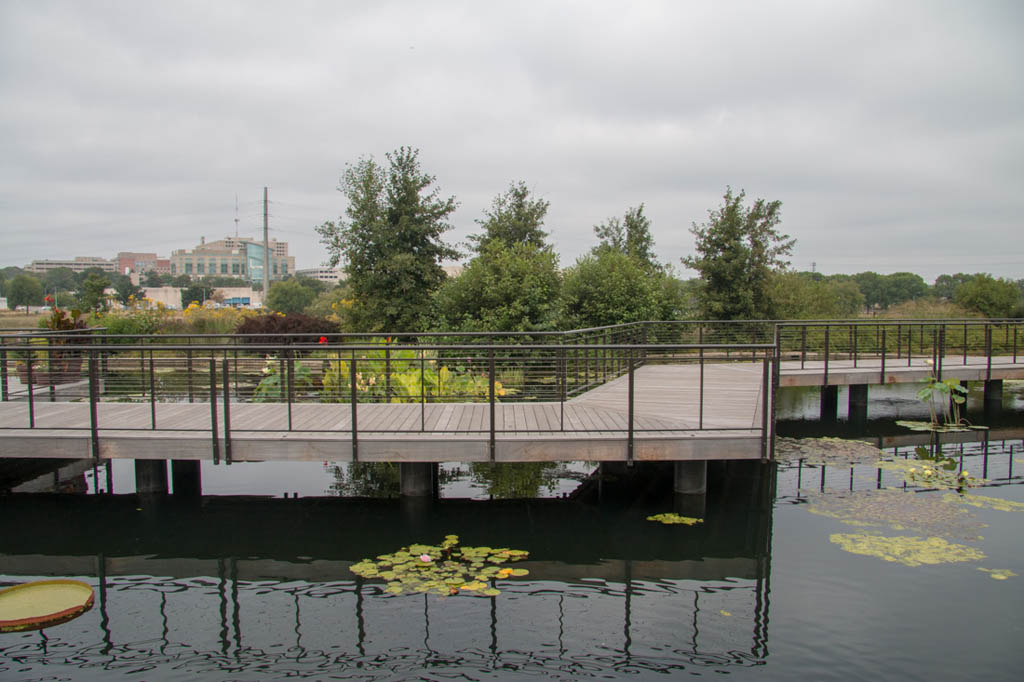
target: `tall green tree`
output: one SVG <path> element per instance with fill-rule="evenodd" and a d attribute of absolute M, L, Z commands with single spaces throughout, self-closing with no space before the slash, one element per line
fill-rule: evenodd
<path fill-rule="evenodd" d="M 797 272 L 783 272 L 774 274 L 770 280 L 769 289 L 773 310 L 778 319 L 848 319 L 857 317 L 864 307 L 865 298 L 854 281 L 850 279 L 830 278 L 821 277 L 819 273 Z"/>
<path fill-rule="evenodd" d="M 115 290 L 115 297 L 122 305 L 127 305 L 131 297 L 138 299 L 142 297 L 143 291 L 140 287 L 132 283 L 128 275 L 119 274 L 114 276 L 112 285 Z"/>
<path fill-rule="evenodd" d="M 54 292 L 71 291 L 75 290 L 77 283 L 74 271 L 66 267 L 60 267 L 46 272 L 43 281 L 44 286 L 47 292 Z"/>
<path fill-rule="evenodd" d="M 565 274 L 562 287 L 563 325 L 566 329 L 599 326 L 647 320 L 664 320 L 679 319 L 685 303 L 683 286 L 670 273 L 660 272 L 653 273 L 642 263 L 621 251 L 605 248 L 583 256 Z"/>
<path fill-rule="evenodd" d="M 696 254 L 682 258 L 683 264 L 699 272 L 701 283 L 698 294 L 701 315 L 709 319 L 766 319 L 775 317 L 768 291 L 771 274 L 785 270 L 795 241 L 777 229 L 780 219 L 781 202 L 758 199 L 749 208 L 744 205 L 745 192 L 733 195 L 731 188 L 726 189 L 721 207 L 709 212 L 709 221 L 701 225 L 693 224 L 691 231 L 696 239 Z"/>
<path fill-rule="evenodd" d="M 81 308 L 86 311 L 93 311 L 106 310 L 108 306 L 105 290 L 111 283 L 109 279 L 100 271 L 99 273 L 95 272 L 90 272 L 82 282 L 78 294 L 78 296 Z"/>
<path fill-rule="evenodd" d="M 266 300 L 266 307 L 272 311 L 284 313 L 303 313 L 313 302 L 317 295 L 314 288 L 304 286 L 302 282 L 294 279 L 271 282 Z"/>
<path fill-rule="evenodd" d="M 388 166 L 384 168 L 369 157 L 347 167 L 338 188 L 349 199 L 345 218 L 326 222 L 316 228 L 328 251 L 330 264 L 335 266 L 344 259 L 354 302 L 349 311 L 351 328 L 362 331 L 415 331 L 429 312 L 432 294 L 446 278 L 440 262 L 458 257 L 458 252 L 441 240 L 443 233 L 452 227 L 446 220 L 457 207 L 454 197 L 442 198 L 434 185 L 436 178 L 421 171 L 417 150 L 404 147 L 386 155 Z"/>
<path fill-rule="evenodd" d="M 480 254 L 471 261 L 464 272 L 444 283 L 435 296 L 438 319 L 434 326 L 442 330 L 481 331 L 531 331 L 551 329 L 557 324 L 559 312 L 560 275 L 557 255 L 548 247 L 538 247 L 531 243 L 508 244 L 503 239 L 494 239 L 483 245 Z"/>
<path fill-rule="evenodd" d="M 654 242 L 650 232 L 650 221 L 643 213 L 644 206 L 641 202 L 640 206 L 628 208 L 621 220 L 615 216 L 593 227 L 600 242 L 596 249 L 611 249 L 619 251 L 653 268 L 657 267 L 653 251 Z"/>
<path fill-rule="evenodd" d="M 485 217 L 476 221 L 483 229 L 483 233 L 470 235 L 469 240 L 476 252 L 481 253 L 486 245 L 495 240 L 500 240 L 509 245 L 529 244 L 539 248 L 545 247 L 548 234 L 542 228 L 550 203 L 542 199 L 532 197 L 529 189 L 523 181 L 511 183 L 507 191 L 493 200 L 490 210 L 485 210 Z"/>
<path fill-rule="evenodd" d="M 959 285 L 956 289 L 954 295 L 954 302 L 970 310 L 976 311 L 990 318 L 1002 318 L 1015 316 L 1024 309 L 1020 292 L 1015 282 L 1002 278 L 995 278 L 988 274 L 982 273 L 976 275 L 970 280 Z"/>
<path fill-rule="evenodd" d="M 26 273 L 16 275 L 6 283 L 6 295 L 10 309 L 16 309 L 20 306 L 43 305 L 44 291 L 42 282 L 36 276 Z"/>

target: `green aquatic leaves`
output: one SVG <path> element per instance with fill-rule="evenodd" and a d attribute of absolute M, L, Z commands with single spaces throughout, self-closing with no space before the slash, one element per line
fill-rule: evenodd
<path fill-rule="evenodd" d="M 899 563 L 909 566 L 918 566 L 926 564 L 942 564 L 980 560 L 986 558 L 985 554 L 978 549 L 957 543 L 951 543 L 940 537 L 888 536 L 863 533 L 859 534 L 834 534 L 830 536 L 830 541 L 850 553 L 876 557 L 886 561 Z"/>
<path fill-rule="evenodd" d="M 1006 580 L 1012 577 L 1016 577 L 1018 574 L 1008 569 L 991 569 L 982 567 L 978 567 L 978 570 L 989 574 L 992 579 L 1001 581 Z"/>
<path fill-rule="evenodd" d="M 505 567 L 501 565 L 522 560 L 528 556 L 528 551 L 505 548 L 477 547 L 461 546 L 457 535 L 447 535 L 441 545 L 412 544 L 393 553 L 380 555 L 373 559 L 365 559 L 351 566 L 350 570 L 361 578 L 386 580 L 385 592 L 397 595 L 405 593 L 431 593 L 446 596 L 462 593 L 495 596 L 501 593 L 494 585 L 494 580 L 529 575 L 526 569 Z"/>
<path fill-rule="evenodd" d="M 776 437 L 775 456 L 778 461 L 794 463 L 801 460 L 811 465 L 846 466 L 862 464 L 873 465 L 885 456 L 885 452 L 868 442 L 828 437 L 798 439 L 794 438 Z"/>
<path fill-rule="evenodd" d="M 674 513 L 662 513 L 646 517 L 646 520 L 657 522 L 668 525 L 674 525 L 678 524 L 692 526 L 698 523 L 703 523 L 703 520 L 698 518 L 682 516 Z"/>
<path fill-rule="evenodd" d="M 947 502 L 964 504 L 979 508 L 990 509 L 997 511 L 1010 512 L 1024 512 L 1024 503 L 996 498 L 971 494 L 966 495 L 946 495 L 943 499 Z"/>
<path fill-rule="evenodd" d="M 896 424 L 915 431 L 923 431 L 940 433 L 959 432 L 964 432 L 974 430 L 986 430 L 989 428 L 985 426 L 967 424 L 963 422 L 942 424 L 913 420 L 896 420 Z"/>

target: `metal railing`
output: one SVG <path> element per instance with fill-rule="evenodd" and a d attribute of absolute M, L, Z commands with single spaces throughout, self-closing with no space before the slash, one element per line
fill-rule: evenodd
<path fill-rule="evenodd" d="M 174 426 L 172 430 L 209 432 L 215 461 L 231 459 L 231 433 L 273 430 L 340 433 L 334 425 L 299 424 L 298 405 L 335 403 L 350 416 L 341 433 L 347 433 L 357 454 L 360 433 L 442 433 L 487 435 L 492 455 L 497 436 L 512 433 L 584 433 L 618 431 L 625 435 L 630 459 L 636 433 L 706 430 L 704 368 L 711 364 L 759 359 L 763 362 L 761 390 L 768 392 L 774 347 L 768 344 L 698 344 L 642 343 L 643 325 L 620 326 L 564 333 L 530 334 L 453 335 L 464 343 L 428 343 L 441 335 L 418 334 L 416 343 L 399 343 L 403 335 L 382 338 L 363 335 L 315 335 L 309 338 L 262 336 L 135 336 L 93 335 L 65 339 L 82 342 L 41 346 L 38 335 L 13 335 L 0 339 L 0 362 L 4 401 L 28 401 L 24 423 L 4 428 L 81 429 L 85 427 L 36 423 L 36 403 L 70 399 L 88 403 L 93 455 L 98 457 L 99 437 L 108 426 L 100 421 L 98 405 L 111 402 L 149 403 L 148 419 L 136 424 L 117 423 L 117 431 L 156 430 L 164 427 L 158 405 L 165 403 L 201 403 L 209 405 L 209 416 L 188 427 Z M 638 422 L 636 373 L 643 365 L 692 364 L 699 378 L 691 419 L 664 425 Z M 574 398 L 620 377 L 626 378 L 621 408 L 625 418 L 618 424 L 579 422 L 570 404 Z M 232 410 L 244 402 L 281 404 L 280 423 L 241 425 L 232 419 Z M 547 404 L 547 408 L 511 425 L 498 417 L 499 404 Z M 743 427 L 714 427 L 715 431 L 757 431 L 766 444 L 770 435 L 769 401 L 761 399 L 762 415 Z M 443 421 L 439 409 L 449 403 L 479 403 L 487 407 L 463 421 Z M 386 424 L 366 406 L 389 403 L 409 405 Z M 14 387 L 7 365 L 13 361 L 22 382 Z M 510 337 L 520 343 L 493 343 Z"/>
<path fill-rule="evenodd" d="M 209 421 L 173 430 L 209 432 L 215 461 L 231 459 L 231 432 L 270 430 L 339 433 L 338 428 L 297 423 L 296 406 L 331 402 L 350 412 L 347 432 L 357 453 L 359 433 L 451 433 L 487 435 L 492 453 L 497 435 L 519 433 L 620 431 L 626 435 L 631 459 L 635 433 L 666 431 L 758 431 L 767 457 L 774 442 L 774 405 L 783 361 L 799 361 L 801 368 L 820 366 L 827 384 L 829 368 L 840 361 L 849 366 L 879 365 L 883 376 L 888 365 L 931 359 L 938 375 L 957 358 L 962 365 L 987 366 L 1018 361 L 1024 320 L 962 320 L 808 321 L 651 321 L 561 332 L 354 334 L 303 334 L 111 335 L 100 332 L 52 334 L 44 330 L 0 334 L 0 396 L 3 402 L 28 402 L 24 422 L 3 428 L 36 428 L 36 403 L 69 400 L 88 402 L 93 455 L 97 455 L 100 432 L 111 427 L 100 422 L 98 405 L 111 402 L 149 403 L 147 423 L 117 426 L 117 430 L 158 430 L 163 427 L 157 406 L 166 403 L 201 403 L 209 406 Z M 707 424 L 705 375 L 708 366 L 734 362 L 760 363 L 759 410 L 748 427 L 711 427 Z M 680 406 L 679 420 L 666 427 L 637 422 L 637 393 L 636 370 L 659 365 L 691 365 L 695 371 L 689 414 Z M 622 376 L 626 390 L 619 407 L 626 419 L 617 427 L 576 422 L 567 408 L 574 400 Z M 282 423 L 244 424 L 232 421 L 232 407 L 247 403 L 273 403 L 282 405 Z M 558 405 L 529 423 L 508 426 L 498 420 L 498 406 L 507 403 Z M 484 403 L 488 407 L 465 422 L 442 422 L 437 407 L 451 403 Z M 406 404 L 399 424 L 365 420 L 368 404 Z M 48 423 L 46 429 L 77 428 Z"/>
<path fill-rule="evenodd" d="M 985 320 L 973 318 L 954 320 L 906 320 L 806 322 L 787 322 L 778 324 L 776 342 L 779 360 L 799 360 L 801 369 L 811 367 L 823 369 L 822 382 L 828 384 L 829 370 L 839 362 L 845 367 L 878 369 L 882 378 L 887 369 L 899 366 L 912 367 L 915 360 L 929 363 L 938 379 L 942 379 L 944 370 L 957 367 L 985 367 L 985 379 L 990 379 L 993 366 L 1019 363 L 1024 341 L 1024 320 L 1016 319 Z"/>

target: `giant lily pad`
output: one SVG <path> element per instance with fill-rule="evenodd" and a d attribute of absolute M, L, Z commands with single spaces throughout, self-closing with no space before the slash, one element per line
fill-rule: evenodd
<path fill-rule="evenodd" d="M 17 585 L 0 590 L 0 632 L 10 632 L 42 629 L 66 622 L 80 615 L 92 607 L 94 599 L 93 590 L 89 584 L 76 580 L 58 579 L 38 581 Z"/>

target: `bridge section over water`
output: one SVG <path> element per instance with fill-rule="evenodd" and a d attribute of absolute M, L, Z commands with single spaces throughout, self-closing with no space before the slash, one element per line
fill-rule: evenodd
<path fill-rule="evenodd" d="M 581 460 L 606 461 L 770 459 L 774 422 L 772 395 L 782 385 L 844 385 L 866 386 L 947 376 L 991 382 L 1024 377 L 1024 362 L 1018 355 L 1022 320 L 789 323 L 672 322 L 635 324 L 554 334 L 370 339 L 353 335 L 307 339 L 296 337 L 60 337 L 35 334 L 0 338 L 3 400 L 0 404 L 0 448 L 6 457 L 244 461 L 278 460 L 423 462 Z"/>

